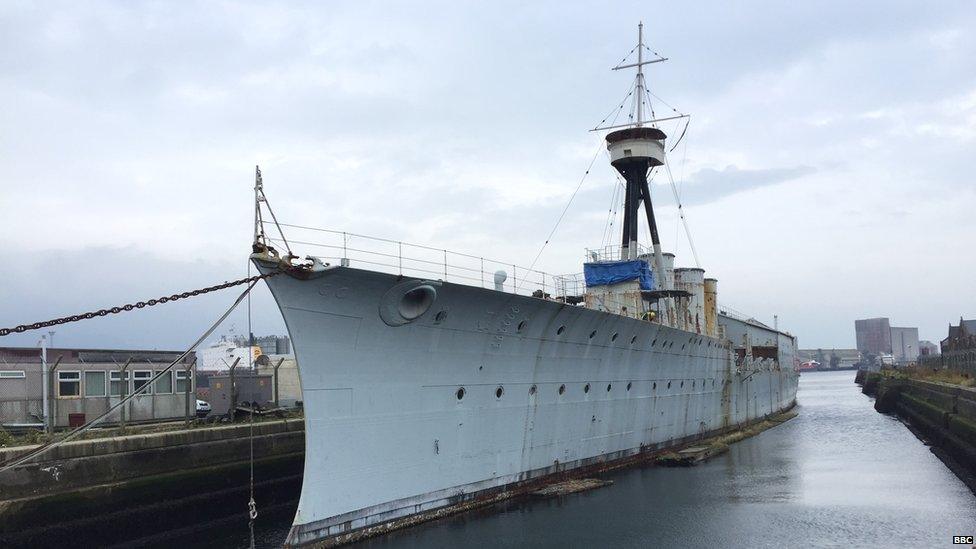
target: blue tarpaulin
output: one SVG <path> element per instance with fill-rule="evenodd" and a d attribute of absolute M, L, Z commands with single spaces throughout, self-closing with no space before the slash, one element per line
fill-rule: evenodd
<path fill-rule="evenodd" d="M 584 263 L 584 272 L 585 282 L 588 287 L 594 286 L 614 284 L 630 280 L 639 279 L 641 290 L 654 290 L 654 283 L 652 273 L 647 263 L 642 260 L 628 260 L 621 261 L 590 263 Z"/>

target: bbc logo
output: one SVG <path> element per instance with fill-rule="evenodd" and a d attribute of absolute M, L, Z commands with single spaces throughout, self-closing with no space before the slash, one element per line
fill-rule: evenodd
<path fill-rule="evenodd" d="M 970 536 L 953 536 L 953 544 L 962 544 L 971 545 L 976 544 L 976 536 Z"/>

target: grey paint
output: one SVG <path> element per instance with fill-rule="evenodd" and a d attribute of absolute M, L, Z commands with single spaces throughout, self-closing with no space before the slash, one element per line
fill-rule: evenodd
<path fill-rule="evenodd" d="M 639 320 L 545 300 L 438 281 L 430 282 L 344 267 L 332 267 L 305 280 L 281 275 L 267 280 L 287 324 L 301 373 L 307 428 L 304 486 L 289 543 L 309 542 L 444 506 L 465 497 L 560 469 L 631 455 L 646 447 L 661 447 L 735 424 L 746 422 L 792 405 L 798 376 L 793 368 L 794 338 L 722 316 L 728 330 L 755 333 L 755 339 L 780 344 L 778 359 L 737 361 L 731 343 Z M 412 321 L 400 324 L 380 317 L 396 310 L 405 283 L 436 286 L 436 296 L 429 310 Z M 273 266 L 257 261 L 263 271 Z"/>

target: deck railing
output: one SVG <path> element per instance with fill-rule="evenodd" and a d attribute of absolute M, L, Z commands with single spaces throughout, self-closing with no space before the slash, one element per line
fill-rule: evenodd
<path fill-rule="evenodd" d="M 328 264 L 339 264 L 394 274 L 444 281 L 491 289 L 498 288 L 503 291 L 525 295 L 548 296 L 553 299 L 581 295 L 585 289 L 582 274 L 554 275 L 507 262 L 439 248 L 336 230 L 281 223 L 281 227 L 287 229 L 286 238 L 291 247 L 314 248 L 318 253 L 298 254 L 314 256 Z M 283 248 L 282 238 L 268 238 L 279 249 Z"/>

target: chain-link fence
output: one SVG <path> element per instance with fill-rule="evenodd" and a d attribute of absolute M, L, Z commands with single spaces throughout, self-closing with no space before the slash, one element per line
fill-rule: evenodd
<path fill-rule="evenodd" d="M 949 351 L 940 355 L 920 356 L 918 362 L 920 367 L 932 369 L 943 369 L 971 376 L 976 377 L 976 349 L 964 350 Z"/>

